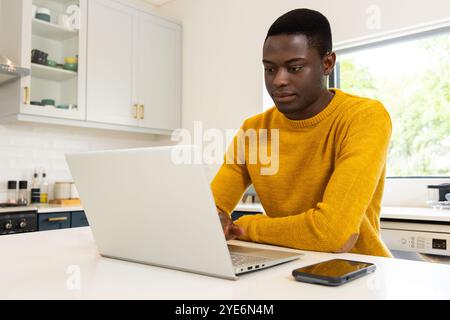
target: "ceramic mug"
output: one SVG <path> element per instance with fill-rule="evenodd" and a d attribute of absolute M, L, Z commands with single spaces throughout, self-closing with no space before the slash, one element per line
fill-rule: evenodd
<path fill-rule="evenodd" d="M 69 16 L 65 14 L 60 14 L 58 17 L 58 24 L 63 27 L 68 28 L 68 20 Z"/>
<path fill-rule="evenodd" d="M 73 182 L 56 182 L 54 186 L 54 199 L 59 200 L 71 199 L 72 183 Z"/>
<path fill-rule="evenodd" d="M 32 19 L 35 19 L 38 7 L 36 5 L 32 5 Z"/>

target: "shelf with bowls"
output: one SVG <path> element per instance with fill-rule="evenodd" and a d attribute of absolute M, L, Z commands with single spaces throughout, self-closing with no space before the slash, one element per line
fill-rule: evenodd
<path fill-rule="evenodd" d="M 79 66 L 78 61 L 79 55 L 83 56 L 85 48 L 84 44 L 86 33 L 80 28 L 81 22 L 75 27 L 77 18 L 71 16 L 67 9 L 71 6 L 79 9 L 80 4 L 86 9 L 86 0 L 32 0 L 32 18 L 28 20 L 31 25 L 31 76 L 29 80 L 28 96 L 21 108 L 22 112 L 28 115 L 83 120 L 86 116 L 82 97 L 84 89 L 82 81 L 84 72 L 84 65 Z"/>
<path fill-rule="evenodd" d="M 31 73 L 32 77 L 48 80 L 57 81 L 63 81 L 77 77 L 79 73 L 72 71 L 43 65 L 32 63 L 31 66 Z"/>
<path fill-rule="evenodd" d="M 32 24 L 33 35 L 45 38 L 61 41 L 70 39 L 78 36 L 79 32 L 76 30 L 72 30 L 53 23 L 47 22 L 34 18 Z"/>
<path fill-rule="evenodd" d="M 46 117 L 57 119 L 55 123 L 62 121 L 59 119 L 71 119 L 69 118 L 75 119 L 80 110 L 75 108 L 71 109 L 61 109 L 54 106 L 49 105 L 43 106 L 45 105 L 35 105 L 31 104 L 29 105 L 23 105 L 24 110 L 27 110 L 26 114 L 30 117 L 34 119 L 41 119 L 45 123 Z"/>

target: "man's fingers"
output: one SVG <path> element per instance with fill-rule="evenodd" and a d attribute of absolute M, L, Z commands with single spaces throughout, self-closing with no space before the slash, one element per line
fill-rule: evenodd
<path fill-rule="evenodd" d="M 230 229 L 230 233 L 234 235 L 236 238 L 241 236 L 244 235 L 245 232 L 244 229 L 239 226 L 238 226 L 234 224 L 232 225 L 231 225 Z"/>
<path fill-rule="evenodd" d="M 233 235 L 230 234 L 226 235 L 226 241 L 234 240 L 237 238 Z"/>
<path fill-rule="evenodd" d="M 225 227 L 224 228 L 224 233 L 227 241 L 232 240 L 234 240 L 243 234 L 243 230 L 239 230 L 235 228 L 237 228 L 242 229 L 233 224 L 230 224 Z"/>
<path fill-rule="evenodd" d="M 232 221 L 229 216 L 223 213 L 219 213 L 219 215 L 225 237 L 227 241 L 236 239 L 237 238 L 245 234 L 244 229 L 232 223 Z"/>

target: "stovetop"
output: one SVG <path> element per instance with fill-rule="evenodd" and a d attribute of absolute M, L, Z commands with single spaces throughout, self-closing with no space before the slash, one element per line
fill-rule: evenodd
<path fill-rule="evenodd" d="M 13 234 L 30 232 L 37 231 L 38 224 L 37 221 L 37 211 L 32 211 L 22 210 L 21 212 L 20 206 L 11 206 L 9 205 L 5 208 L 11 208 L 10 211 L 4 208 L 0 210 L 8 212 L 0 212 L 0 236 Z"/>
<path fill-rule="evenodd" d="M 0 203 L 0 208 L 12 208 L 25 207 L 27 206 L 24 206 L 16 204 L 4 203 Z"/>

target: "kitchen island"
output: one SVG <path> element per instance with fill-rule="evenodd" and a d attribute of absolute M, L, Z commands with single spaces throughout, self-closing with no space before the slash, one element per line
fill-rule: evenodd
<path fill-rule="evenodd" d="M 0 295 L 0 299 L 178 299 L 200 300 L 209 299 L 253 299 L 257 300 L 270 299 L 280 300 L 289 299 L 450 299 L 450 266 L 445 265 L 351 254 L 333 254 L 314 252 L 298 251 L 304 254 L 301 259 L 289 263 L 243 275 L 236 281 L 226 280 L 168 269 L 105 258 L 99 255 L 91 230 L 87 227 L 83 228 L 13 235 L 0 237 L 0 247 L 5 258 L 0 266 L 0 272 L 4 275 Z M 375 273 L 356 280 L 343 286 L 334 288 L 296 282 L 290 274 L 293 269 L 333 258 L 343 258 L 375 263 L 378 269 Z M 267 246 L 250 243 L 244 243 L 249 246 Z"/>

